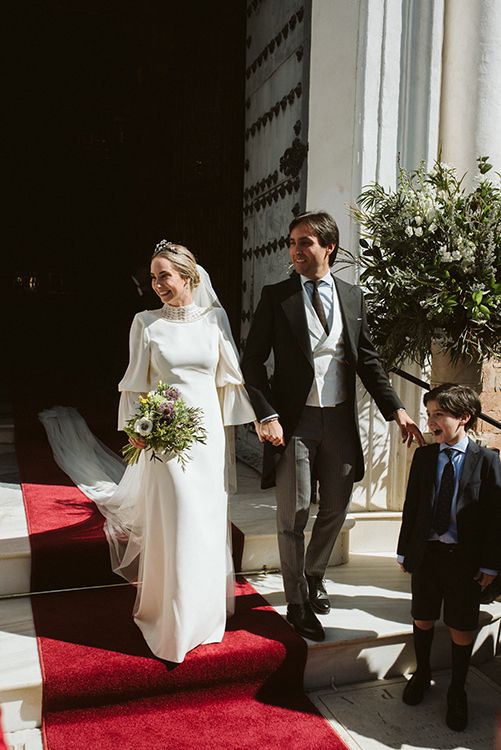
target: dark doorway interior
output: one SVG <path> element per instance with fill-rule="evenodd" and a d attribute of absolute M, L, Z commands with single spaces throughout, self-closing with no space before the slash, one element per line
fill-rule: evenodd
<path fill-rule="evenodd" d="M 146 263 L 156 243 L 162 238 L 185 243 L 209 270 L 237 334 L 240 298 L 241 196 L 243 175 L 245 0 L 222 0 L 215 2 L 160 0 L 129 2 L 122 0 L 42 0 L 38 2 L 18 2 L 9 21 L 10 131 L 7 141 L 10 202 L 1 276 L 8 335 L 4 351 L 11 351 L 12 381 L 18 388 L 35 378 L 48 395 L 80 389 L 113 393 L 127 361 L 128 329 L 133 312 L 148 306 L 138 295 L 130 274 Z"/>

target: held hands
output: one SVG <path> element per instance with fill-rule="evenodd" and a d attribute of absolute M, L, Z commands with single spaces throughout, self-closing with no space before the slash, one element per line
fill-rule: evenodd
<path fill-rule="evenodd" d="M 407 444 L 409 448 L 414 438 L 420 446 L 426 445 L 422 434 L 419 428 L 414 421 L 410 418 L 405 409 L 399 409 L 392 414 L 400 430 L 402 438 L 402 442 Z"/>
<path fill-rule="evenodd" d="M 424 438 L 419 428 L 404 409 L 398 409 L 393 416 L 401 432 L 403 442 L 410 446 L 414 438 L 420 446 L 425 444 Z M 255 426 L 258 437 L 261 443 L 267 441 L 276 446 L 284 444 L 283 429 L 277 417 L 262 423 L 256 422 Z"/>
<path fill-rule="evenodd" d="M 275 445 L 273 446 L 284 445 L 283 429 L 277 417 L 273 419 L 262 423 L 256 422 L 255 423 L 256 432 L 261 443 L 267 441 Z"/>

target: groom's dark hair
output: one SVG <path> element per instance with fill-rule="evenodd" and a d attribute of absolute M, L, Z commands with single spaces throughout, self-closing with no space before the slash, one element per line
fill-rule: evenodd
<path fill-rule="evenodd" d="M 294 228 L 301 224 L 305 224 L 309 226 L 317 237 L 321 246 L 324 247 L 331 243 L 336 246 L 329 257 L 329 265 L 332 266 L 336 258 L 339 244 L 339 230 L 336 222 L 331 215 L 324 211 L 308 211 L 296 216 L 291 222 L 289 226 L 289 235 Z"/>

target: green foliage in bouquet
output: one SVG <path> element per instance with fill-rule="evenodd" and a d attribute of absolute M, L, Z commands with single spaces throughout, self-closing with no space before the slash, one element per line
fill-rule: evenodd
<path fill-rule="evenodd" d="M 184 471 L 188 458 L 187 454 L 194 442 L 206 443 L 207 434 L 202 421 L 203 411 L 199 408 L 187 406 L 176 388 L 159 381 L 156 389 L 139 398 L 138 408 L 134 416 L 127 421 L 124 430 L 129 437 L 140 438 L 146 442 L 145 451 L 151 451 L 150 460 L 162 460 L 160 456 L 175 457 L 180 462 Z M 142 449 L 136 448 L 129 443 L 121 450 L 125 460 L 130 464 L 137 463 Z"/>
<path fill-rule="evenodd" d="M 432 341 L 437 342 L 441 351 L 448 351 L 453 362 L 462 356 L 477 361 L 491 357 L 501 358 L 501 190 L 499 184 L 484 176 L 493 168 L 486 157 L 479 157 L 475 188 L 468 192 L 463 187 L 464 178 L 458 179 L 454 168 L 438 161 L 428 173 L 423 166 L 411 172 L 400 169 L 396 190 L 387 190 L 375 182 L 364 189 L 351 213 L 361 228 L 361 253 L 358 258 L 344 250 L 346 256 L 361 269 L 360 280 L 366 294 L 368 320 L 374 342 L 388 367 L 397 366 L 408 358 L 422 364 L 430 357 Z"/>

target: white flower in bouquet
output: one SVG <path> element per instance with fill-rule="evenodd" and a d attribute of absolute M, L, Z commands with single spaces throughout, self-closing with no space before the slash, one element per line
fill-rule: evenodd
<path fill-rule="evenodd" d="M 141 418 L 136 421 L 134 425 L 134 431 L 138 434 L 143 437 L 150 435 L 153 429 L 153 420 L 146 418 Z"/>

